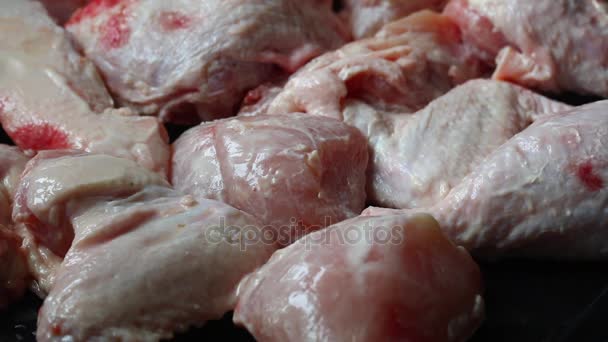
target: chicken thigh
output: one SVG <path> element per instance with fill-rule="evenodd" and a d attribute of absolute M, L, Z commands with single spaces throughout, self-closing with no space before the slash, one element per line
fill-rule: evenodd
<path fill-rule="evenodd" d="M 108 154 L 131 159 L 152 170 L 164 173 L 168 169 L 169 148 L 164 127 L 154 118 L 137 117 L 128 109 L 108 109 L 114 105 L 93 64 L 79 55 L 72 46 L 64 31 L 51 20 L 40 3 L 27 0 L 0 0 L 0 121 L 5 131 L 22 150 L 41 150 L 70 148 Z"/>
<path fill-rule="evenodd" d="M 465 341 L 480 324 L 483 316 L 483 301 L 481 295 L 481 275 L 478 267 L 464 249 L 454 246 L 441 232 L 436 221 L 427 215 L 397 215 L 382 217 L 358 217 L 310 234 L 288 247 L 275 253 L 268 263 L 248 277 L 239 285 L 238 294 L 239 299 L 234 318 L 235 322 L 243 325 L 260 341 Z"/>
<path fill-rule="evenodd" d="M 24 239 L 24 246 L 27 251 L 31 270 L 35 281 L 34 290 L 41 296 L 46 295 L 54 283 L 55 271 L 73 242 L 74 230 L 71 220 L 72 216 L 103 198 L 123 198 L 141 190 L 147 186 L 154 185 L 169 186 L 163 177 L 139 166 L 130 160 L 104 155 L 91 155 L 76 151 L 45 151 L 40 153 L 28 163 L 17 192 L 13 212 L 13 220 L 18 225 L 19 233 Z"/>
<path fill-rule="evenodd" d="M 158 114 L 162 120 L 180 123 L 190 123 L 234 115 L 246 91 L 262 83 L 295 71 L 313 57 L 327 50 L 336 48 L 345 43 L 349 35 L 336 15 L 331 11 L 331 0 L 300 1 L 292 0 L 216 0 L 209 1 L 189 0 L 170 1 L 158 0 L 132 0 L 112 1 L 96 0 L 75 14 L 66 26 L 86 53 L 98 66 L 120 103 L 133 107 L 146 114 Z"/>
<path fill-rule="evenodd" d="M 368 139 L 371 153 L 368 174 L 368 198 L 371 203 L 391 208 L 406 208 L 427 207 L 439 201 L 490 153 L 541 116 L 553 114 L 570 107 L 509 83 L 480 79 L 470 81 L 457 87 L 433 101 L 423 109 L 410 115 L 392 113 L 380 110 L 360 101 L 354 100 L 345 101 L 343 114 L 344 122 L 358 128 Z"/>
<path fill-rule="evenodd" d="M 201 199 L 197 201 L 172 189 L 162 177 L 128 160 L 105 155 L 95 155 L 72 151 L 50 151 L 41 153 L 29 162 L 18 190 L 13 216 L 39 244 L 35 249 L 28 249 L 28 253 L 38 253 L 38 260 L 55 262 L 38 265 L 33 272 L 42 295 L 49 293 L 39 314 L 37 341 L 71 340 L 80 341 L 112 339 L 146 341 L 172 337 L 173 333 L 204 324 L 207 320 L 219 318 L 236 305 L 236 289 L 241 278 L 264 263 L 277 248 L 276 241 L 268 238 L 263 225 L 252 216 L 219 202 Z"/>
<path fill-rule="evenodd" d="M 72 245 L 57 273 L 55 284 L 39 313 L 37 340 L 42 342 L 63 340 L 78 341 L 105 340 L 140 341 L 156 341 L 193 326 L 199 326 L 211 319 L 218 319 L 236 306 L 236 288 L 242 277 L 263 264 L 276 248 L 272 241 L 263 242 L 261 224 L 249 215 L 216 201 L 202 200 L 198 203 L 188 196 L 179 195 L 173 190 L 163 187 L 148 187 L 132 196 L 118 200 L 103 201 L 71 218 L 76 234 Z"/>
<path fill-rule="evenodd" d="M 208 198 L 220 200 L 255 216 L 278 230 L 280 240 L 286 245 L 306 233 L 360 214 L 365 204 L 365 186 L 368 155 L 366 139 L 356 129 L 336 120 L 295 113 L 288 115 L 241 117 L 216 121 L 198 126 L 184 133 L 173 145 L 172 181 L 177 190 L 191 194 L 196 198 Z"/>
<path fill-rule="evenodd" d="M 608 173 L 608 101 L 602 101 L 578 107 L 555 115 L 540 118 L 529 127 L 509 140 L 484 159 L 442 200 L 432 207 L 414 210 L 432 214 L 439 222 L 443 231 L 454 241 L 481 257 L 492 258 L 511 256 L 562 259 L 606 259 L 608 255 L 608 190 L 605 183 Z M 365 215 L 399 214 L 403 211 L 374 208 L 366 209 Z"/>
<path fill-rule="evenodd" d="M 604 0 L 534 0 L 452 0 L 446 8 L 445 13 L 456 21 L 462 28 L 465 39 L 477 47 L 481 53 L 490 61 L 496 58 L 497 69 L 494 73 L 495 78 L 514 82 L 528 87 L 551 92 L 562 92 L 566 91 L 608 97 L 608 16 L 608 6 Z"/>

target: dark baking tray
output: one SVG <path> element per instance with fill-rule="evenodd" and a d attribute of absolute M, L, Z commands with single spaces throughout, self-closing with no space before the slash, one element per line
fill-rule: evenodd
<path fill-rule="evenodd" d="M 535 341 L 550 342 L 579 341 L 604 342 L 608 341 L 608 262 L 539 262 L 527 260 L 510 261 L 480 264 L 485 283 L 486 319 L 471 341 Z M 35 341 L 36 317 L 42 301 L 30 293 L 20 302 L 8 311 L 0 314 L 0 342 L 21 341 Z M 193 329 L 176 337 L 174 341 L 228 340 L 237 341 L 253 341 L 252 337 L 244 330 L 231 324 L 231 314 L 227 314 L 222 320 L 210 322 L 203 328 Z M 582 104 L 596 99 L 571 96 L 559 99 L 574 104 Z M 167 126 L 172 140 L 184 131 L 184 127 L 174 126 Z M 4 132 L 0 130 L 0 143 L 10 143 Z"/>

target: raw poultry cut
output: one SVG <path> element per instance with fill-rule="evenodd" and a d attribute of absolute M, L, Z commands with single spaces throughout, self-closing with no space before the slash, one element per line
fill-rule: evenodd
<path fill-rule="evenodd" d="M 479 325 L 483 316 L 483 301 L 481 297 L 481 275 L 478 267 L 465 250 L 452 244 L 441 232 L 435 220 L 427 215 L 396 215 L 383 217 L 358 217 L 310 234 L 288 247 L 275 253 L 268 263 L 248 277 L 239 285 L 237 306 L 234 319 L 237 324 L 242 324 L 260 341 L 465 341 Z"/>
<path fill-rule="evenodd" d="M 31 271 L 35 281 L 34 289 L 41 297 L 47 294 L 54 281 L 55 271 L 71 245 L 74 235 L 74 228 L 71 221 L 71 217 L 102 198 L 109 199 L 126 197 L 151 185 L 169 185 L 162 176 L 142 168 L 130 160 L 104 155 L 91 155 L 76 151 L 42 151 L 27 164 L 16 194 L 13 215 L 14 222 L 20 226 L 19 233 L 24 239 Z"/>
<path fill-rule="evenodd" d="M 42 2 L 51 17 L 55 19 L 56 22 L 62 25 L 67 21 L 76 10 L 80 8 L 85 6 L 90 0 L 38 0 Z"/>
<path fill-rule="evenodd" d="M 11 216 L 11 208 L 14 195 L 20 175 L 27 161 L 27 157 L 20 152 L 17 148 L 5 145 L 0 145 L 0 311 L 6 308 L 8 304 L 18 299 L 22 296 L 26 289 L 29 278 L 28 270 L 26 260 L 24 253 L 20 250 L 21 240 L 14 231 Z"/>
<path fill-rule="evenodd" d="M 176 189 L 194 195 L 195 199 L 205 198 L 216 199 L 256 216 L 264 222 L 278 229 L 279 237 L 284 245 L 308 232 L 359 215 L 365 206 L 365 187 L 368 158 L 367 141 L 358 130 L 337 120 L 297 113 L 287 115 L 240 117 L 214 121 L 191 129 L 182 135 L 173 145 L 172 182 Z"/>
<path fill-rule="evenodd" d="M 354 38 L 359 39 L 372 36 L 386 24 L 392 21 L 405 17 L 410 14 L 420 10 L 426 9 L 441 10 L 447 0 L 349 0 L 345 0 L 342 15 L 346 17 L 347 22 L 350 26 Z"/>
<path fill-rule="evenodd" d="M 246 91 L 262 83 L 293 72 L 313 57 L 327 50 L 337 48 L 346 42 L 350 36 L 340 20 L 331 10 L 331 0 L 302 1 L 294 0 L 215 0 L 209 1 L 189 0 L 175 1 L 153 0 L 144 1 L 140 0 L 109 1 L 97 0 L 75 14 L 66 26 L 83 49 L 86 55 L 98 65 L 109 87 L 121 104 L 131 106 L 146 114 L 158 114 L 162 120 L 183 123 L 190 123 L 234 115 Z"/>
<path fill-rule="evenodd" d="M 105 155 L 95 155 L 64 151 L 41 152 L 28 165 L 16 199 L 15 220 L 25 225 L 48 250 L 55 251 L 60 264 L 48 265 L 55 267 L 41 283 L 51 290 L 40 312 L 37 339 L 41 341 L 68 339 L 75 341 L 87 341 L 93 339 L 155 340 L 171 337 L 174 332 L 184 330 L 193 325 L 203 325 L 206 320 L 219 318 L 234 307 L 236 287 L 242 277 L 264 263 L 276 248 L 274 241 L 263 241 L 262 224 L 251 216 L 219 202 L 208 200 L 197 201 L 170 188 L 161 176 L 145 169 L 128 160 Z"/>
<path fill-rule="evenodd" d="M 604 0 L 585 0 L 581 1 L 563 0 L 451 0 L 444 12 L 460 24 L 465 39 L 473 45 L 489 60 L 496 58 L 497 67 L 494 73 L 495 78 L 514 82 L 528 87 L 551 92 L 570 92 L 608 97 L 608 16 L 608 6 Z"/>
<path fill-rule="evenodd" d="M 380 110 L 370 105 L 357 100 L 349 100 L 344 103 L 343 117 L 345 122 L 359 129 L 368 139 L 371 153 L 368 174 L 368 201 L 377 205 L 394 208 L 406 208 L 427 207 L 439 201 L 488 155 L 514 135 L 518 133 L 538 118 L 548 114 L 552 114 L 571 107 L 536 94 L 526 89 L 504 82 L 478 79 L 466 82 L 433 101 L 423 109 L 413 114 L 397 114 Z"/>
<path fill-rule="evenodd" d="M 494 151 L 475 168 L 441 201 L 429 208 L 415 210 L 432 214 L 439 222 L 443 231 L 456 243 L 483 257 L 505 257 L 509 256 L 564 259 L 606 259 L 608 255 L 608 213 L 607 209 L 608 193 L 605 182 L 608 176 L 608 101 L 602 101 L 571 109 L 555 115 L 542 117 Z M 372 208 L 366 210 L 366 215 L 382 215 L 402 212 L 386 209 Z"/>
<path fill-rule="evenodd" d="M 155 118 L 137 117 L 128 109 L 110 109 L 113 103 L 92 63 L 82 57 L 75 51 L 63 30 L 50 19 L 40 3 L 26 0 L 0 0 L 0 122 L 15 144 L 24 150 L 38 150 L 70 148 L 108 154 L 131 159 L 152 170 L 164 173 L 168 169 L 169 149 L 165 130 Z"/>
<path fill-rule="evenodd" d="M 74 242 L 57 274 L 55 283 L 40 312 L 37 335 L 38 341 L 70 340 L 75 341 L 105 340 L 152 341 L 171 337 L 174 332 L 183 331 L 191 326 L 199 326 L 211 319 L 219 319 L 236 305 L 236 287 L 243 276 L 263 264 L 276 248 L 272 243 L 266 244 L 256 240 L 247 240 L 246 233 L 258 237 L 262 232 L 260 223 L 249 215 L 216 201 L 203 200 L 199 203 L 170 189 L 151 187 L 125 199 L 101 202 L 72 219 L 76 233 Z"/>
<path fill-rule="evenodd" d="M 313 60 L 292 76 L 280 92 L 263 92 L 276 96 L 271 100 L 263 99 L 254 92 L 245 103 L 253 107 L 257 98 L 267 104 L 266 108 L 256 108 L 255 113 L 282 114 L 293 112 L 303 112 L 342 119 L 343 104 L 349 99 L 360 99 L 382 109 L 404 112 L 413 112 L 420 109 L 455 86 L 473 78 L 477 78 L 485 74 L 485 66 L 471 52 L 468 46 L 462 44 L 459 28 L 448 18 L 430 11 L 421 11 L 384 27 L 375 37 L 354 42 L 346 45 L 336 51 L 327 53 Z M 246 114 L 251 111 L 246 108 L 242 111 Z"/>
<path fill-rule="evenodd" d="M 13 146 L 9 146 L 4 144 L 0 144 L 0 225 L 9 226 L 12 224 L 11 215 L 11 206 L 17 189 L 21 174 L 24 169 L 28 159 L 19 149 Z"/>

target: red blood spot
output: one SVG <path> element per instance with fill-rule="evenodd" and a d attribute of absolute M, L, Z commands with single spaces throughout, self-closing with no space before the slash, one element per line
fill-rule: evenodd
<path fill-rule="evenodd" d="M 57 336 L 62 334 L 62 329 L 60 325 L 58 324 L 52 324 L 51 328 L 52 334 Z"/>
<path fill-rule="evenodd" d="M 101 34 L 100 41 L 103 46 L 108 49 L 118 48 L 122 46 L 128 42 L 129 38 L 131 32 L 126 20 L 125 9 L 116 14 L 110 17 L 106 23 L 102 26 L 100 30 Z"/>
<path fill-rule="evenodd" d="M 55 127 L 46 123 L 41 125 L 32 124 L 21 126 L 9 134 L 17 146 L 25 150 L 65 149 L 71 147 L 66 133 Z"/>
<path fill-rule="evenodd" d="M 159 21 L 161 28 L 165 31 L 173 31 L 188 28 L 191 22 L 191 18 L 181 13 L 174 11 L 166 11 L 160 13 L 159 17 Z"/>
<path fill-rule="evenodd" d="M 100 14 L 103 10 L 111 8 L 122 2 L 124 0 L 93 0 L 86 6 L 77 10 L 72 16 L 66 24 L 67 26 L 80 23 L 83 19 L 87 18 L 91 18 L 96 16 Z"/>
<path fill-rule="evenodd" d="M 593 191 L 597 191 L 602 189 L 604 185 L 603 181 L 601 177 L 594 173 L 593 164 L 589 161 L 588 161 L 578 166 L 577 172 L 577 176 L 581 181 L 587 188 L 588 190 Z"/>

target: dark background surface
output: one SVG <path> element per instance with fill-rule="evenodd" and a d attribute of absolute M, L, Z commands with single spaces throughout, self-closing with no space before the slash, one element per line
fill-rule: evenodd
<path fill-rule="evenodd" d="M 608 295 L 604 295 L 608 289 L 608 263 L 584 263 L 534 262 L 522 260 L 481 265 L 485 282 L 486 320 L 471 341 L 528 341 L 551 342 L 574 341 L 608 341 Z M 30 293 L 22 302 L 0 317 L 0 341 L 35 341 L 34 335 L 37 311 L 41 301 Z M 222 320 L 211 322 L 203 328 L 194 329 L 177 337 L 174 341 L 195 341 L 212 340 L 253 341 L 247 332 L 232 325 L 230 314 Z"/>
<path fill-rule="evenodd" d="M 481 267 L 485 284 L 486 319 L 471 341 L 475 342 L 486 341 L 529 341 L 552 342 L 575 341 L 608 342 L 608 263 L 580 262 L 538 262 L 527 260 L 516 260 L 494 263 L 481 263 Z M 23 341 L 35 341 L 36 317 L 42 301 L 32 294 L 28 294 L 21 302 L 16 304 L 8 311 L 0 314 L 0 342 Z M 253 341 L 252 337 L 244 330 L 236 327 L 231 323 L 231 315 L 227 314 L 222 320 L 208 323 L 204 328 L 194 329 L 176 337 L 175 341 L 226 340 L 239 341 Z M 572 104 L 580 104 L 592 101 L 596 99 L 574 96 L 566 96 L 559 99 Z M 184 131 L 184 127 L 167 125 L 172 141 Z M 11 143 L 4 133 L 0 128 L 0 143 Z"/>

